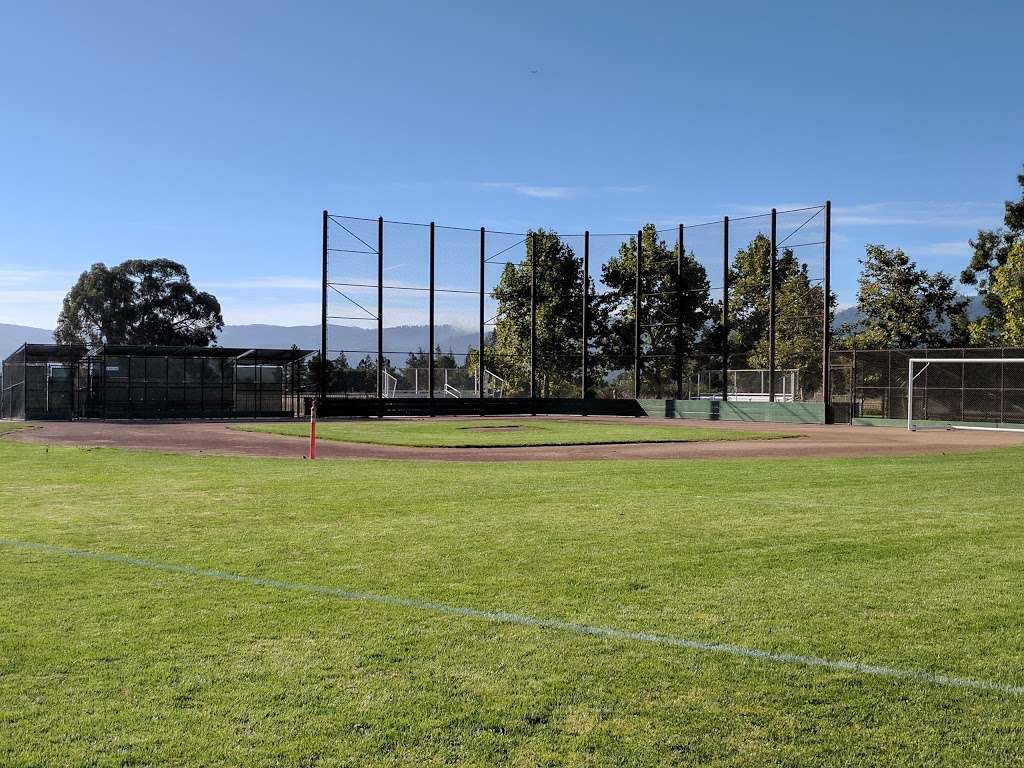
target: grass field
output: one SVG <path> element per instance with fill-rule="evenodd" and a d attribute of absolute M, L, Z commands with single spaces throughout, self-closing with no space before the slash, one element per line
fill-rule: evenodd
<path fill-rule="evenodd" d="M 421 447 L 499 447 L 639 443 L 696 442 L 779 438 L 790 436 L 786 434 L 699 428 L 683 426 L 551 420 L 541 419 L 480 419 L 476 420 L 367 420 L 324 422 L 317 425 L 317 438 L 344 442 Z M 283 423 L 240 424 L 234 428 L 243 431 L 266 432 L 285 435 L 308 436 L 309 424 Z"/>
<path fill-rule="evenodd" d="M 0 419 L 0 435 L 20 429 L 27 428 L 30 426 L 22 422 L 6 421 Z"/>
<path fill-rule="evenodd" d="M 1021 449 L 905 459 L 550 463 L 311 462 L 169 455 L 22 445 L 0 439 L 0 765 L 426 765 L 1021 766 L 1024 714 L 1024 686 L 1024 516 L 1020 512 Z M 887 672 L 816 666 L 785 653 L 890 667 Z M 738 645 L 781 655 L 753 659 L 734 648 L 693 648 L 667 639 Z M 948 680 L 948 675 L 988 683 L 990 690 Z M 577 624 L 530 626 L 530 618 Z M 639 633 L 619 636 L 577 625 Z"/>

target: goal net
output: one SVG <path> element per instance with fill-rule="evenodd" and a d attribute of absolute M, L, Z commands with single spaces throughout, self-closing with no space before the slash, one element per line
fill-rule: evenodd
<path fill-rule="evenodd" d="M 909 430 L 936 429 L 1024 430 L 1024 358 L 917 358 L 910 358 L 907 373 L 907 426 Z"/>

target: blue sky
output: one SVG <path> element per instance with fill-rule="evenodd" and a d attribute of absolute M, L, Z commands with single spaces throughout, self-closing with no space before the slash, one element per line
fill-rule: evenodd
<path fill-rule="evenodd" d="M 419 3 L 8 3 L 0 31 L 0 99 L 0 321 L 52 327 L 61 298 L 80 271 L 97 261 L 166 257 L 185 262 L 197 283 L 220 296 L 228 323 L 316 324 L 321 211 L 512 230 L 543 224 L 563 232 L 634 230 L 646 220 L 668 225 L 834 200 L 834 284 L 844 305 L 853 302 L 858 258 L 869 241 L 902 247 L 925 267 L 958 273 L 968 255 L 967 240 L 978 228 L 997 225 L 1024 158 L 1024 102 L 1019 93 L 1022 3 L 810 3 Z M 417 321 L 415 312 L 395 311 L 389 322 Z M 421 280 L 415 268 L 406 266 L 405 283 Z"/>

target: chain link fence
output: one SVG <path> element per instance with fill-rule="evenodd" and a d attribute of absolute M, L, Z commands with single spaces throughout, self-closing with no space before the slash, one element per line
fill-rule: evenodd
<path fill-rule="evenodd" d="M 835 350 L 831 356 L 832 384 L 832 402 L 836 421 L 851 422 L 861 419 L 908 421 L 909 361 L 916 358 L 959 359 L 955 362 L 934 362 L 916 365 L 910 419 L 924 423 L 981 425 L 1024 424 L 1024 361 L 1024 348 L 953 348 L 949 349 L 895 350 Z M 978 362 L 994 359 L 998 362 Z"/>

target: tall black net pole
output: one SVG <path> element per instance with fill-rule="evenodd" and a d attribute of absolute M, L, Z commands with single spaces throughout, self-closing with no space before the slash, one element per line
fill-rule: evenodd
<path fill-rule="evenodd" d="M 322 266 L 321 329 L 320 352 L 318 393 L 321 400 L 325 400 L 327 392 L 328 318 L 328 267 L 329 239 L 328 235 L 329 221 L 329 214 L 327 210 L 323 210 L 322 217 Z"/>
<path fill-rule="evenodd" d="M 857 413 L 857 384 L 858 380 L 857 351 L 855 348 L 852 352 L 852 368 L 850 376 L 850 424 L 854 424 L 853 419 L 860 414 Z"/>
<path fill-rule="evenodd" d="M 683 314 L 685 305 L 683 273 L 683 263 L 685 251 L 684 238 L 684 225 L 679 223 L 678 227 L 676 268 L 677 272 L 677 293 L 675 350 L 676 360 L 676 400 L 682 400 L 684 395 L 683 381 L 684 375 L 683 336 Z"/>
<path fill-rule="evenodd" d="M 639 400 L 641 392 L 641 336 L 642 332 L 641 319 L 641 288 L 642 266 L 642 230 L 638 230 L 637 235 L 634 304 L 634 398 Z"/>
<path fill-rule="evenodd" d="M 435 330 L 435 223 L 430 221 L 429 230 L 429 267 L 428 312 L 429 316 L 428 345 L 428 394 L 430 415 L 434 416 L 434 402 Z"/>
<path fill-rule="evenodd" d="M 776 398 L 776 299 L 777 288 L 776 284 L 777 276 L 777 210 L 773 207 L 771 211 L 770 236 L 769 286 L 769 401 L 774 402 Z"/>
<path fill-rule="evenodd" d="M 1005 388 L 1006 384 L 1005 377 L 1005 363 L 1000 363 L 1000 395 L 999 418 L 999 426 L 1003 425 L 1005 422 Z M 1004 347 L 1000 352 L 1000 357 L 1006 357 L 1006 351 Z"/>
<path fill-rule="evenodd" d="M 823 400 L 825 411 L 825 423 L 829 424 L 833 422 L 831 410 L 830 362 L 831 332 L 831 306 L 830 267 L 831 231 L 831 201 L 825 201 L 824 224 L 825 233 L 824 244 L 823 267 L 823 285 L 824 289 L 823 310 L 823 340 L 822 363 L 822 384 Z"/>
<path fill-rule="evenodd" d="M 585 230 L 584 234 L 583 279 L 582 294 L 583 298 L 582 315 L 582 345 L 581 398 L 586 399 L 588 395 L 589 385 L 588 377 L 589 357 L 589 335 L 588 331 L 589 321 L 589 230 Z"/>
<path fill-rule="evenodd" d="M 729 217 L 725 216 L 723 222 L 723 290 L 722 313 L 722 389 L 721 398 L 723 402 L 728 400 L 729 345 L 729 318 L 728 314 L 729 298 Z"/>
<path fill-rule="evenodd" d="M 531 277 L 530 300 L 530 396 L 533 415 L 536 415 L 537 378 L 536 359 L 537 282 L 538 242 L 537 232 L 532 232 L 531 237 Z"/>
<path fill-rule="evenodd" d="M 478 360 L 478 395 L 480 399 L 480 415 L 484 416 L 485 379 L 484 356 L 485 334 L 485 273 L 486 251 L 486 235 L 485 228 L 481 226 L 480 231 L 479 264 L 479 343 Z"/>
<path fill-rule="evenodd" d="M 383 270 L 384 248 L 384 228 L 383 217 L 378 217 L 377 274 L 377 389 L 376 394 L 378 399 L 383 398 L 383 367 L 384 363 L 383 344 Z"/>

